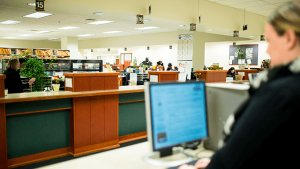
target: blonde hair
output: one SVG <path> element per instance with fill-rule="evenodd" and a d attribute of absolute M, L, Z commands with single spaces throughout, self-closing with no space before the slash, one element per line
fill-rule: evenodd
<path fill-rule="evenodd" d="M 281 6 L 270 15 L 269 20 L 268 22 L 273 26 L 278 34 L 278 35 L 282 36 L 285 32 L 285 31 L 290 30 L 294 31 L 299 41 L 300 41 L 300 1 L 298 0 L 297 1 L 293 1 L 286 3 L 285 4 Z"/>
<path fill-rule="evenodd" d="M 13 59 L 11 60 L 10 60 L 6 67 L 7 69 L 11 68 L 10 69 L 18 70 L 17 63 L 18 65 L 19 61 L 18 59 Z"/>

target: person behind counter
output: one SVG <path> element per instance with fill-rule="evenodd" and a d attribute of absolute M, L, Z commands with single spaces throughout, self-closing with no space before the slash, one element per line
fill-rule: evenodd
<path fill-rule="evenodd" d="M 298 134 L 299 130 L 300 90 L 299 86 L 300 82 L 300 0 L 286 3 L 271 14 L 265 29 L 265 39 L 269 42 L 267 51 L 270 55 L 271 61 L 271 69 L 261 72 L 251 84 L 249 91 L 249 97 L 238 109 L 234 114 L 230 115 L 224 126 L 223 135 L 219 143 L 220 150 L 215 153 L 211 159 L 205 158 L 198 161 L 195 166 L 182 165 L 179 169 L 196 169 L 200 168 L 213 169 L 255 169 L 253 168 L 269 169 L 294 168 L 299 165 L 299 155 L 293 154 L 299 151 L 299 143 Z"/>
<path fill-rule="evenodd" d="M 148 60 L 150 59 L 147 57 L 146 56 L 145 61 L 141 62 L 144 64 L 142 65 L 148 66 L 148 69 L 151 65 L 152 67 L 152 62 Z"/>
<path fill-rule="evenodd" d="M 17 59 L 13 59 L 11 60 L 10 60 L 6 67 L 8 69 L 3 73 L 6 75 L 5 84 L 5 89 L 6 87 L 8 89 L 8 93 L 22 93 L 24 88 L 29 88 L 29 85 L 31 85 L 34 83 L 35 79 L 35 78 L 30 79 L 28 83 L 29 84 L 23 84 L 21 81 L 20 74 L 19 76 L 18 69 L 20 68 L 20 64 L 18 60 Z"/>
<path fill-rule="evenodd" d="M 235 68 L 233 67 L 232 67 L 228 70 L 227 75 L 227 77 L 233 77 L 233 80 L 236 80 L 235 76 L 236 74 Z"/>
<path fill-rule="evenodd" d="M 163 66 L 163 70 L 165 70 L 164 65 L 162 61 L 163 60 L 160 60 L 158 61 L 156 66 Z"/>
<path fill-rule="evenodd" d="M 167 71 L 172 71 L 172 63 L 168 63 Z"/>

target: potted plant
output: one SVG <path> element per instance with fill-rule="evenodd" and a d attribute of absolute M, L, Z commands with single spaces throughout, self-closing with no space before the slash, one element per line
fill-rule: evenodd
<path fill-rule="evenodd" d="M 245 64 L 245 56 L 244 51 L 241 50 L 239 46 L 239 48 L 237 52 L 238 59 L 239 69 L 245 69 L 246 65 Z"/>
<path fill-rule="evenodd" d="M 39 60 L 37 57 L 33 58 L 25 58 L 24 56 L 31 54 L 31 52 L 27 52 L 24 54 L 22 54 L 22 56 L 25 60 L 24 64 L 24 68 L 21 68 L 20 71 L 20 75 L 31 79 L 32 78 L 34 77 L 37 80 L 33 83 L 32 90 L 33 91 L 42 91 L 46 85 L 50 83 L 50 81 L 46 72 L 46 70 L 43 60 Z M 54 60 L 53 58 L 49 63 L 51 65 Z"/>
<path fill-rule="evenodd" d="M 54 77 L 54 79 L 52 81 L 52 86 L 54 91 L 59 91 L 60 87 L 60 83 L 63 82 L 63 79 L 59 77 Z"/>

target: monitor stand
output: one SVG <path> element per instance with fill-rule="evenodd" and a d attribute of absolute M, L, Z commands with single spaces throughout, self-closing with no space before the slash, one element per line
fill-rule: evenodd
<path fill-rule="evenodd" d="M 174 147 L 172 151 L 156 152 L 152 152 L 147 154 L 143 156 L 143 160 L 148 163 L 152 165 L 164 167 L 173 167 L 190 162 L 194 160 L 195 160 L 194 156 L 189 154 L 183 150 L 184 149 L 178 147 Z M 171 155 L 172 156 L 170 156 L 167 155 Z M 180 158 L 179 156 L 180 154 Z M 185 159 L 184 157 L 185 155 Z M 175 157 L 176 156 L 178 157 Z"/>

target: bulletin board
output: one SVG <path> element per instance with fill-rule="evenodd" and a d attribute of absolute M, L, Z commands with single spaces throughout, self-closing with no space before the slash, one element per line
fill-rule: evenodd
<path fill-rule="evenodd" d="M 257 44 L 251 44 L 247 45 L 239 45 L 235 46 L 231 45 L 229 47 L 229 65 L 237 65 L 239 64 L 237 54 L 238 49 L 240 48 L 244 53 L 246 60 L 245 58 L 245 63 L 251 65 L 258 65 L 258 49 L 259 45 Z"/>

